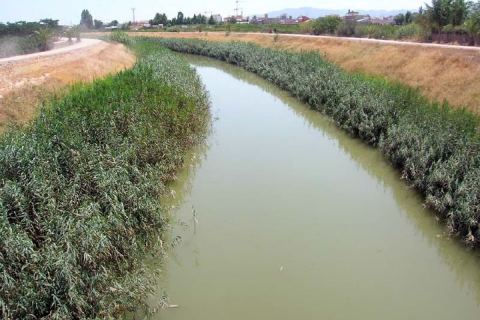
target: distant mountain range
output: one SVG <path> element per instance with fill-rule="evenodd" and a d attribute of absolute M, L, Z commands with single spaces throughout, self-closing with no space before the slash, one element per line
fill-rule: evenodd
<path fill-rule="evenodd" d="M 273 11 L 268 13 L 269 17 L 277 17 L 285 14 L 288 16 L 296 17 L 301 16 L 307 16 L 311 18 L 316 18 L 329 15 L 337 15 L 344 16 L 348 11 L 348 9 L 324 9 L 309 7 L 303 7 L 301 8 L 289 8 L 281 10 Z M 409 10 L 406 9 L 402 10 L 357 10 L 361 14 L 367 14 L 373 17 L 381 17 L 394 16 L 400 13 L 404 13 Z M 351 10 L 357 11 L 353 7 Z M 262 16 L 261 14 L 256 16 Z"/>

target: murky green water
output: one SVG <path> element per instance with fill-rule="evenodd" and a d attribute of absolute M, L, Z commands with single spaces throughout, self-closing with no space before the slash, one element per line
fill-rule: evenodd
<path fill-rule="evenodd" d="M 351 138 L 337 129 L 325 118 L 254 75 L 228 65 L 203 58 L 188 57 L 197 69 L 211 95 L 213 114 L 217 118 L 206 148 L 197 153 L 188 170 L 184 170 L 176 187 L 176 201 L 180 203 L 175 215 L 181 221 L 172 232 L 172 237 L 181 236 L 182 240 L 169 254 L 159 289 L 149 303 L 156 305 L 166 290 L 171 303 L 179 306 L 158 312 L 155 319 L 189 319 L 193 320 L 256 319 L 480 319 L 480 260 L 455 241 L 443 236 L 444 228 L 436 222 L 433 214 L 422 207 L 421 199 L 403 183 L 378 152 Z M 194 227 L 193 209 L 199 223 Z"/>

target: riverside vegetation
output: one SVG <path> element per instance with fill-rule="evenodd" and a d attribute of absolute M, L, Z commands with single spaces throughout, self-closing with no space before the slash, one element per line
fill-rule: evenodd
<path fill-rule="evenodd" d="M 381 79 L 346 72 L 326 61 L 317 53 L 296 53 L 265 48 L 250 44 L 236 42 L 230 43 L 220 43 L 197 40 L 175 39 L 158 39 L 149 41 L 160 43 L 175 51 L 206 56 L 225 61 L 255 73 L 281 87 L 308 104 L 314 109 L 322 112 L 332 118 L 338 126 L 371 145 L 379 148 L 392 163 L 401 170 L 402 177 L 424 195 L 426 204 L 433 209 L 446 221 L 451 233 L 461 237 L 473 246 L 478 246 L 480 242 L 479 218 L 480 212 L 480 153 L 479 124 L 478 118 L 465 110 L 453 110 L 446 103 L 442 104 L 430 102 L 415 90 L 399 84 L 391 83 Z"/>
<path fill-rule="evenodd" d="M 137 307 L 153 284 L 144 271 L 144 256 L 158 245 L 168 219 L 159 197 L 167 191 L 167 184 L 175 178 L 175 172 L 182 164 L 187 150 L 202 139 L 208 128 L 209 104 L 204 88 L 194 70 L 184 61 L 167 50 L 141 41 L 131 45 L 137 50 L 140 61 L 131 69 L 87 85 L 76 86 L 64 97 L 55 99 L 45 105 L 38 117 L 27 126 L 11 129 L 0 138 L 0 319 L 63 319 L 110 318 Z"/>

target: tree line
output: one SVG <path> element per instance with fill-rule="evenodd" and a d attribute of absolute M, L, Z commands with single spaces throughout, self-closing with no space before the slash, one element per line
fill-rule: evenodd
<path fill-rule="evenodd" d="M 151 21 L 150 19 L 150 24 L 155 25 L 173 26 L 178 25 L 187 25 L 206 24 L 213 25 L 217 24 L 213 16 L 207 17 L 206 15 L 198 14 L 194 14 L 193 17 L 187 17 L 186 18 L 182 11 L 178 12 L 176 17 L 169 19 L 165 13 L 159 14 L 161 13 L 156 13 L 155 17 Z"/>
<path fill-rule="evenodd" d="M 321 17 L 311 23 L 311 32 L 315 34 L 334 34 L 342 36 L 347 36 L 370 37 L 384 39 L 408 39 L 416 38 L 419 40 L 431 40 L 435 35 L 450 34 L 456 34 L 470 36 L 469 44 L 475 44 L 480 39 L 480 1 L 450 0 L 432 0 L 431 4 L 420 7 L 418 11 L 414 12 L 409 11 L 395 16 L 393 20 L 394 25 L 379 25 L 371 24 L 367 25 L 358 23 L 354 21 L 348 21 L 336 16 Z"/>

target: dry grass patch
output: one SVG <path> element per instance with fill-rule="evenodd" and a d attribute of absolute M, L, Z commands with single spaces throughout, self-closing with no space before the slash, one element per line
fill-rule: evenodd
<path fill-rule="evenodd" d="M 102 44 L 84 49 L 66 53 L 0 65 L 0 132 L 9 122 L 18 123 L 24 123 L 32 119 L 36 115 L 38 105 L 48 96 L 61 93 L 64 87 L 77 82 L 89 82 L 106 75 L 115 73 L 126 68 L 130 68 L 135 62 L 135 56 L 121 44 L 102 43 Z"/>

